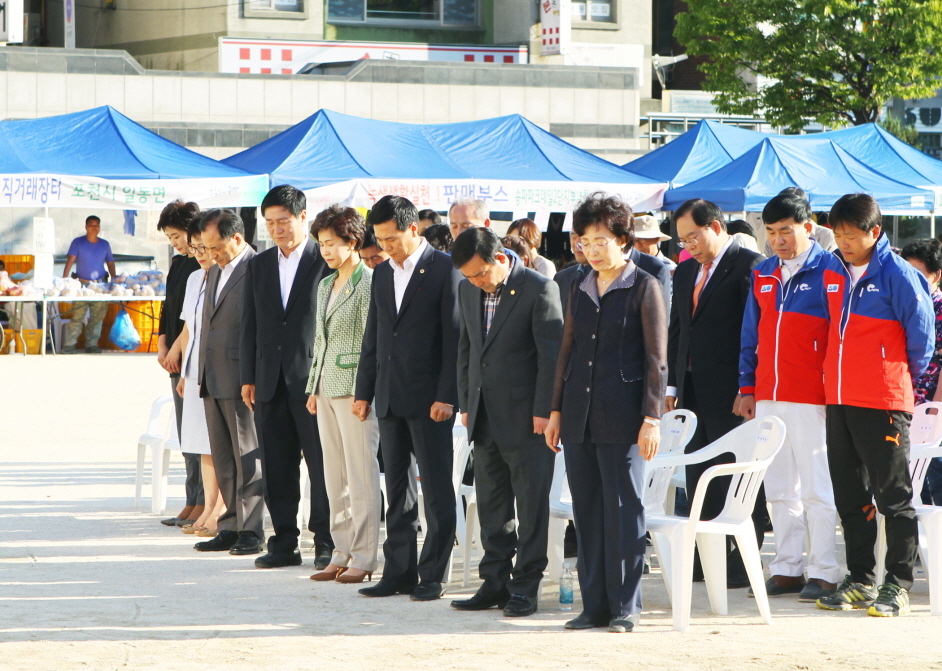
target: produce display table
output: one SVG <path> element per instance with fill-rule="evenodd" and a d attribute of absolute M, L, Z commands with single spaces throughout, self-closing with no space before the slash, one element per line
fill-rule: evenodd
<path fill-rule="evenodd" d="M 165 300 L 165 296 L 115 296 L 99 294 L 92 296 L 60 296 L 56 297 L 14 296 L 0 296 L 0 303 L 11 303 L 20 305 L 14 305 L 14 312 L 19 312 L 21 318 L 24 303 L 40 303 L 42 307 L 41 329 L 42 339 L 40 346 L 40 354 L 45 357 L 45 338 L 49 331 L 49 304 L 97 302 L 106 302 L 120 304 L 133 314 L 141 317 L 135 325 L 141 333 L 141 325 L 150 325 L 150 334 L 142 333 L 142 347 L 139 351 L 151 351 L 150 336 L 158 331 L 154 326 L 160 316 L 155 304 Z M 27 344 L 22 333 L 22 319 L 18 319 L 19 328 L 13 331 L 14 340 L 18 339 L 23 347 L 23 355 L 27 353 Z M 0 329 L 0 353 L 5 348 L 5 335 Z M 53 354 L 56 354 L 56 339 L 53 337 Z M 142 304 L 137 306 L 131 305 L 135 303 Z"/>

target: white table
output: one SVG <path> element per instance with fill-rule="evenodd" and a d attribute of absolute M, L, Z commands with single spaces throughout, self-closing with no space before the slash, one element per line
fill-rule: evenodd
<path fill-rule="evenodd" d="M 162 301 L 166 300 L 166 296 L 115 296 L 103 294 L 98 294 L 91 296 L 60 296 L 56 297 L 34 296 L 0 296 L 0 303 L 42 303 L 41 329 L 43 333 L 43 341 L 40 347 L 40 355 L 45 356 L 45 341 L 48 325 L 48 303 L 112 302 L 119 303 Z M 26 355 L 26 343 L 22 335 L 22 317 L 19 321 L 21 328 L 13 331 L 13 339 L 19 338 L 23 346 L 23 354 Z M 2 331 L 0 331 L 0 349 L 5 345 Z M 14 306 L 14 311 L 18 308 L 21 318 L 23 306 Z M 53 348 L 53 354 L 56 354 L 54 343 Z"/>

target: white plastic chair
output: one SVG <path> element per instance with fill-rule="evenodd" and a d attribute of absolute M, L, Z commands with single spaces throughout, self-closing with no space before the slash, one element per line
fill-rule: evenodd
<path fill-rule="evenodd" d="M 550 492 L 550 520 L 548 546 L 548 565 L 547 569 L 549 582 L 558 583 L 561 577 L 564 558 L 564 541 L 565 533 L 568 522 L 574 519 L 571 496 L 563 451 L 561 449 L 556 455 L 555 459 L 554 474 Z"/>
<path fill-rule="evenodd" d="M 166 472 L 164 455 L 161 451 L 168 438 L 172 438 L 176 441 L 176 430 L 175 413 L 172 396 L 168 394 L 157 398 L 152 404 L 150 415 L 146 432 L 139 437 L 137 452 L 137 468 L 135 486 L 135 507 L 139 507 L 142 491 L 145 454 L 148 446 L 151 450 L 152 466 L 152 512 L 159 513 L 164 509 L 162 505 L 158 508 L 160 498 L 161 474 Z"/>
<path fill-rule="evenodd" d="M 479 522 L 474 487 L 463 483 L 464 475 L 473 450 L 473 443 L 469 442 L 466 428 L 458 421 L 454 427 L 453 432 L 454 453 L 453 468 L 453 482 L 456 498 L 456 530 L 457 546 L 461 550 L 463 563 L 463 575 L 462 586 L 467 587 L 470 582 L 472 551 L 476 544 L 475 540 L 479 535 Z M 446 572 L 446 581 L 451 582 L 454 554 L 453 550 Z"/>
<path fill-rule="evenodd" d="M 928 402 L 915 407 L 910 429 L 910 473 L 913 486 L 913 501 L 918 523 L 919 551 L 928 579 L 930 596 L 930 607 L 932 615 L 942 615 L 942 507 L 921 504 L 921 495 L 927 471 L 933 458 L 942 457 L 942 403 Z M 884 516 L 877 511 L 878 536 L 875 551 L 877 581 L 882 582 L 885 575 L 886 533 Z M 935 410 L 936 414 L 930 414 L 929 410 Z"/>
<path fill-rule="evenodd" d="M 657 543 L 662 570 L 669 573 L 674 630 L 685 631 L 689 628 L 691 606 L 694 547 L 698 545 L 712 611 L 720 615 L 727 615 L 726 558 L 726 535 L 734 536 L 740 549 L 760 613 L 767 624 L 771 624 L 771 615 L 765 587 L 761 561 L 751 515 L 764 474 L 783 442 L 785 435 L 785 424 L 776 416 L 748 421 L 711 444 L 694 453 L 656 457 L 656 468 L 680 467 L 709 460 L 726 453 L 734 454 L 735 462 L 709 467 L 701 477 L 690 507 L 690 518 L 684 518 L 668 515 L 646 515 L 647 528 Z M 709 482 L 720 476 L 732 476 L 723 511 L 714 519 L 707 521 L 699 520 Z"/>

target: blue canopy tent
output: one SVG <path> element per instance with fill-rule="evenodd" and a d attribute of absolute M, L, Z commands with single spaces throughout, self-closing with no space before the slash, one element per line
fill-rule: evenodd
<path fill-rule="evenodd" d="M 751 149 L 769 135 L 713 121 L 701 120 L 690 130 L 663 146 L 621 167 L 628 172 L 660 181 L 668 182 L 673 189 L 706 176 L 728 164 Z"/>
<path fill-rule="evenodd" d="M 300 123 L 262 143 L 224 160 L 227 165 L 252 172 L 271 174 L 271 184 L 290 183 L 307 191 L 310 209 L 320 208 L 337 201 L 350 206 L 369 207 L 382 195 L 393 194 L 409 198 L 417 207 L 444 210 L 457 198 L 467 197 L 483 199 L 493 211 L 570 211 L 589 193 L 599 190 L 623 196 L 636 210 L 659 209 L 666 183 L 627 173 L 617 166 L 561 140 L 518 115 L 460 123 L 419 125 L 372 120 L 321 110 Z"/>
<path fill-rule="evenodd" d="M 793 139 L 770 136 L 734 161 L 705 177 L 681 187 L 668 190 L 664 200 L 664 209 L 673 210 L 690 198 L 703 198 L 716 203 L 726 212 L 760 212 L 769 200 L 786 187 L 799 186 L 808 193 L 813 209 L 827 209 L 844 194 L 858 192 L 870 193 L 878 201 L 884 212 L 894 214 L 926 214 L 934 209 L 934 192 L 889 178 L 864 164 L 834 142 L 819 136 L 805 137 L 798 143 Z"/>
<path fill-rule="evenodd" d="M 257 205 L 266 192 L 268 184 L 267 175 L 251 173 L 226 165 L 187 149 L 135 123 L 108 105 L 78 113 L 19 121 L 0 121 L 0 207 L 89 207 L 134 210 L 158 210 L 176 198 L 199 202 L 202 207 Z"/>

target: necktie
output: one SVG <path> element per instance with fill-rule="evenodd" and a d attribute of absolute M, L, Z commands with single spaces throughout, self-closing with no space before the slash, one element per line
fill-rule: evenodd
<path fill-rule="evenodd" d="M 700 295 L 708 279 L 710 270 L 713 264 L 712 261 L 707 263 L 703 264 L 703 272 L 702 276 L 695 286 L 693 294 L 693 308 L 692 312 L 695 313 L 696 311 Z"/>

